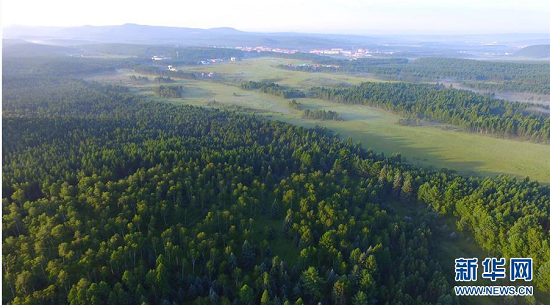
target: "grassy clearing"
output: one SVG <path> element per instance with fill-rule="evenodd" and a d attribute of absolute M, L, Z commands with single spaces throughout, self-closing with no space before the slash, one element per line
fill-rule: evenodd
<path fill-rule="evenodd" d="M 282 227 L 284 216 L 279 219 L 275 220 L 263 215 L 257 215 L 254 220 L 254 227 L 258 235 L 256 237 L 257 241 L 268 240 L 270 246 L 273 252 L 273 257 L 278 256 L 289 265 L 293 265 L 297 263 L 300 253 L 299 249 L 292 244 L 292 241 L 284 237 L 282 231 Z M 273 227 L 274 233 L 274 239 L 270 240 L 268 238 L 268 229 Z"/>
<path fill-rule="evenodd" d="M 308 61 L 300 60 L 276 58 L 256 58 L 237 62 L 228 62 L 214 65 L 185 67 L 184 70 L 200 72 L 215 72 L 223 76 L 229 82 L 239 84 L 245 81 L 252 80 L 256 81 L 267 80 L 283 85 L 291 86 L 302 89 L 306 89 L 316 85 L 330 86 L 357 84 L 367 81 L 382 81 L 377 79 L 329 73 L 315 73 L 287 70 L 276 68 L 276 65 L 290 63 L 294 64 L 309 63 Z"/>

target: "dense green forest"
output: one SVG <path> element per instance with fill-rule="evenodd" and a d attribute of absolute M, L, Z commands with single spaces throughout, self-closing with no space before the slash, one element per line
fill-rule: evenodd
<path fill-rule="evenodd" d="M 375 299 L 385 303 L 453 303 L 448 283 L 431 254 L 431 232 L 426 224 L 412 224 L 386 212 L 377 203 L 381 200 L 392 200 L 391 189 L 380 191 L 378 175 L 362 178 L 352 172 L 355 162 L 363 164 L 363 171 L 377 170 L 394 162 L 361 150 L 358 145 L 340 141 L 324 129 L 309 130 L 277 122 L 212 110 L 143 102 L 125 93 L 124 88 L 76 81 L 4 78 L 3 223 L 4 301 L 85 304 L 106 302 L 123 304 L 142 303 L 169 303 L 186 301 L 255 303 L 262 299 L 309 303 L 328 302 L 365 304 Z"/>
<path fill-rule="evenodd" d="M 198 62 L 211 59 L 223 59 L 228 60 L 232 57 L 241 58 L 244 56 L 243 51 L 229 48 L 192 47 L 180 47 L 155 45 L 122 44 L 114 43 L 109 44 L 103 44 L 83 45 L 78 47 L 83 53 L 96 55 L 101 54 L 124 56 L 133 56 L 142 59 L 149 59 L 153 56 L 161 56 L 168 57 L 162 62 L 169 64 L 175 64 L 196 65 Z"/>
<path fill-rule="evenodd" d="M 118 68 L 124 68 L 132 66 L 136 62 L 124 60 L 109 60 L 89 58 L 71 57 L 68 56 L 64 57 L 30 57 L 26 58 L 14 57 L 2 57 L 2 70 L 10 75 L 33 77 L 49 77 L 53 76 L 58 77 L 77 77 L 89 74 L 96 73 L 114 72 Z"/>
<path fill-rule="evenodd" d="M 550 117 L 539 114 L 527 114 L 521 111 L 533 106 L 532 104 L 505 101 L 486 95 L 477 94 L 466 90 L 459 90 L 445 87 L 439 84 L 384 83 L 368 82 L 349 88 L 335 88 L 313 87 L 310 92 L 313 97 L 325 99 L 338 102 L 370 105 L 383 108 L 400 114 L 406 117 L 412 117 L 446 123 L 461 127 L 469 131 L 508 137 L 515 137 L 541 143 L 550 143 Z"/>
<path fill-rule="evenodd" d="M 493 92 L 521 92 L 526 91 L 546 95 L 550 95 L 550 90 L 521 82 L 514 81 L 510 81 L 506 80 L 501 82 L 496 82 L 464 81 L 460 84 L 468 88 L 485 90 Z"/>
<path fill-rule="evenodd" d="M 457 81 L 469 84 L 484 85 L 494 91 L 523 91 L 541 94 L 550 94 L 550 63 L 528 63 L 487 61 L 453 58 L 422 58 L 411 60 L 400 58 L 365 58 L 353 60 L 338 59 L 322 56 L 314 57 L 310 56 L 306 59 L 313 60 L 317 65 L 288 66 L 279 64 L 279 68 L 313 72 L 334 72 L 359 74 L 364 73 L 372 74 L 381 78 L 411 81 Z"/>
<path fill-rule="evenodd" d="M 257 90 L 261 92 L 278 96 L 285 98 L 298 98 L 305 97 L 305 93 L 297 89 L 291 88 L 287 88 L 271 82 L 261 82 L 249 81 L 241 84 L 241 88 L 245 90 Z"/>
<path fill-rule="evenodd" d="M 436 213 L 456 218 L 459 228 L 471 232 L 479 244 L 490 254 L 507 257 L 533 257 L 536 287 L 550 292 L 550 188 L 528 179 L 462 177 L 453 172 L 425 170 L 405 164 L 398 155 L 390 157 L 377 154 L 321 128 L 310 129 L 232 112 L 144 101 L 132 95 L 126 87 L 52 77 L 25 77 L 3 74 L 2 256 L 3 260 L 3 303 L 82 304 L 179 304 L 193 301 L 200 304 L 374 304 L 457 304 L 448 280 L 453 276 L 444 273 L 434 254 L 438 246 L 434 239 L 441 234 Z M 383 87 L 408 99 L 449 98 L 464 110 L 470 107 L 496 117 L 517 109 L 490 98 L 481 106 L 462 91 L 419 85 L 421 87 Z M 315 93 L 333 99 L 350 98 L 349 102 L 365 102 L 364 92 L 383 92 L 364 85 L 345 91 L 317 88 Z M 400 204 L 412 212 L 405 218 L 391 211 Z M 423 211 L 426 205 L 435 212 Z"/>

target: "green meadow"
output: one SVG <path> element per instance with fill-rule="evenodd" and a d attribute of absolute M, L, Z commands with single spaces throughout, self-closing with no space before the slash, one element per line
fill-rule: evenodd
<path fill-rule="evenodd" d="M 265 80 L 275 82 L 281 85 L 286 85 L 302 89 L 306 89 L 315 86 L 336 86 L 342 84 L 357 84 L 367 81 L 382 81 L 374 78 L 359 77 L 342 74 L 328 73 L 312 73 L 288 70 L 277 68 L 277 65 L 290 63 L 294 65 L 307 63 L 312 64 L 309 61 L 292 59 L 261 57 L 235 62 L 226 62 L 219 64 L 200 66 L 185 67 L 184 70 L 196 72 L 215 72 L 224 77 L 224 81 L 229 83 L 238 84 L 250 80 L 258 81 Z"/>
<path fill-rule="evenodd" d="M 242 90 L 239 86 L 243 81 L 254 80 L 269 80 L 279 84 L 304 89 L 317 85 L 330 86 L 355 84 L 365 81 L 380 81 L 375 79 L 338 74 L 318 73 L 311 73 L 278 69 L 276 65 L 290 62 L 294 64 L 307 63 L 304 61 L 275 58 L 258 58 L 205 66 L 187 67 L 183 69 L 198 72 L 217 72 L 222 78 L 218 80 L 177 80 L 184 88 L 183 98 L 161 99 L 154 96 L 151 89 L 159 84 L 150 83 L 145 85 L 132 83 L 129 78 L 131 71 L 124 71 L 114 75 L 95 77 L 94 79 L 120 83 L 130 86 L 135 93 L 155 100 L 209 107 L 222 107 L 233 110 L 235 106 L 267 117 L 306 127 L 321 126 L 326 127 L 338 133 L 343 138 L 352 137 L 354 141 L 360 141 L 364 147 L 388 155 L 399 153 L 411 164 L 428 168 L 446 168 L 455 170 L 465 175 L 488 176 L 507 174 L 534 179 L 546 184 L 550 184 L 550 145 L 545 145 L 464 132 L 447 125 L 437 124 L 427 124 L 423 126 L 405 126 L 399 124 L 399 116 L 380 109 L 359 105 L 349 105 L 330 102 L 317 99 L 303 98 L 298 100 L 305 108 L 331 110 L 339 112 L 345 121 L 326 121 L 303 119 L 300 111 L 289 108 L 287 99 L 258 92 Z"/>

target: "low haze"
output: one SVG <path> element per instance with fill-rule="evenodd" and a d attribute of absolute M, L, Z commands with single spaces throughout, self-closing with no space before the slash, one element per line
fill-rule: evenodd
<path fill-rule="evenodd" d="M 74 1 L 62 0 L 42 1 L 20 0 L 7 0 L 2 3 L 3 26 L 15 25 L 52 26 L 103 25 L 129 23 L 199 28 L 230 27 L 248 31 L 286 31 L 320 33 L 365 34 L 472 34 L 514 32 L 523 33 L 550 33 L 550 1 L 541 0 L 521 1 L 508 0 L 496 1 L 439 1 L 433 0 L 409 1 L 401 0 L 379 1 L 338 1 L 334 0 L 285 2 L 275 1 L 264 2 L 248 0 L 226 1 L 165 1 L 161 2 L 139 1 L 108 1 L 104 0 L 92 1 Z"/>

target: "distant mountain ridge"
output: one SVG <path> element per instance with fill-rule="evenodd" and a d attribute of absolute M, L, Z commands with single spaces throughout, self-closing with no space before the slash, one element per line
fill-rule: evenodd
<path fill-rule="evenodd" d="M 349 47 L 358 44 L 372 43 L 373 39 L 365 36 L 330 35 L 312 34 L 284 33 L 258 33 L 246 32 L 228 27 L 205 29 L 178 27 L 152 26 L 133 24 L 125 24 L 112 26 L 82 26 L 65 28 L 47 27 L 35 27 L 17 26 L 4 28 L 4 38 L 13 39 L 40 40 L 72 40 L 87 41 L 91 43 L 107 43 L 166 44 L 197 45 L 201 46 L 230 46 L 263 45 L 271 47 L 290 48 L 332 47 L 338 45 Z"/>
<path fill-rule="evenodd" d="M 533 45 L 521 49 L 514 54 L 516 56 L 524 57 L 541 59 L 544 58 L 550 58 L 550 45 Z"/>
<path fill-rule="evenodd" d="M 550 44 L 550 36 L 542 33 L 509 33 L 478 35 L 400 35 L 378 36 L 284 32 L 263 33 L 259 32 L 248 32 L 229 27 L 222 27 L 206 29 L 183 27 L 155 26 L 129 23 L 121 25 L 102 26 L 52 27 L 10 26 L 3 28 L 4 39 L 20 39 L 37 43 L 61 46 L 75 46 L 89 44 L 114 43 L 125 44 L 154 45 L 217 47 L 259 46 L 306 51 L 314 49 L 323 49 L 340 48 L 349 50 L 361 48 L 371 50 L 383 56 L 420 57 L 460 57 L 472 58 L 499 56 L 515 52 L 519 46 L 530 45 L 543 45 Z"/>

